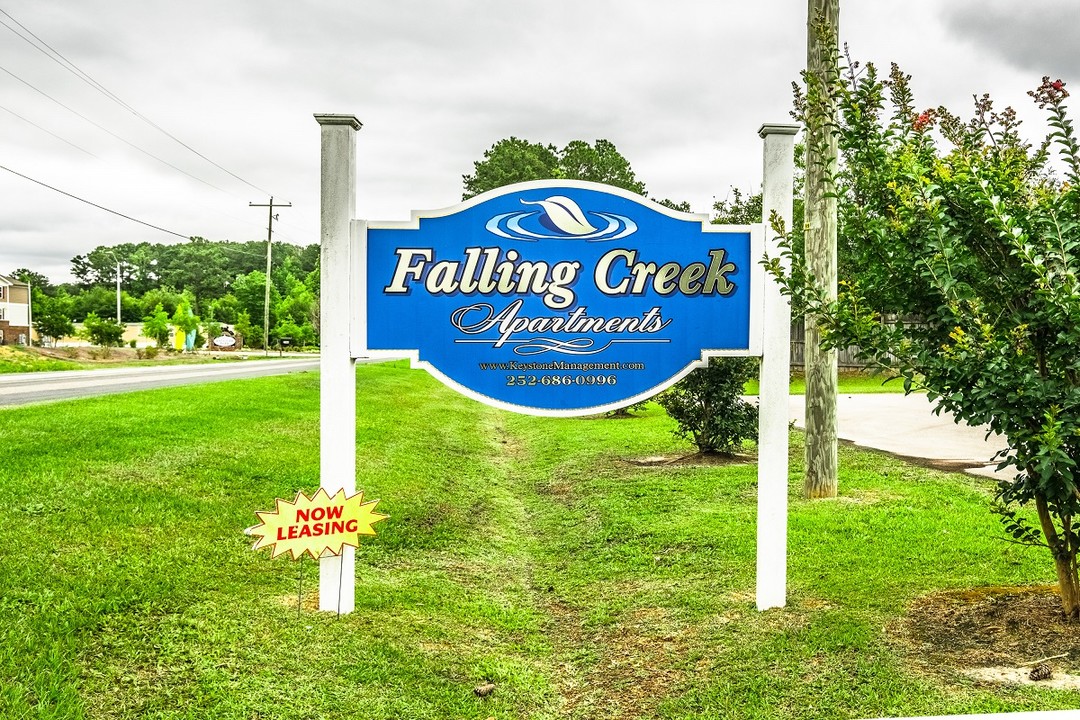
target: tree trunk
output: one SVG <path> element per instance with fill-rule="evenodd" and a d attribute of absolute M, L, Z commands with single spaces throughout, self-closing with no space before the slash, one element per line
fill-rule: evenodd
<path fill-rule="evenodd" d="M 837 291 L 837 207 L 831 177 L 836 168 L 837 142 L 831 130 L 837 120 L 837 108 L 831 92 L 824 92 L 837 70 L 839 0 L 808 0 L 807 65 L 808 83 L 816 76 L 821 104 L 808 97 L 806 147 L 805 205 L 805 251 L 808 268 L 826 298 L 835 299 Z M 808 314 L 805 319 L 805 376 L 806 473 L 804 480 L 804 493 L 807 498 L 835 497 L 837 493 L 837 431 L 836 408 L 838 387 L 836 350 L 822 351 L 816 319 Z"/>
<path fill-rule="evenodd" d="M 1045 496 L 1038 494 L 1035 498 L 1039 518 L 1044 537 L 1054 558 L 1062 609 L 1066 617 L 1073 620 L 1080 619 L 1080 579 L 1077 566 L 1076 548 L 1071 546 L 1067 535 L 1063 538 L 1059 535 L 1053 521 Z"/>

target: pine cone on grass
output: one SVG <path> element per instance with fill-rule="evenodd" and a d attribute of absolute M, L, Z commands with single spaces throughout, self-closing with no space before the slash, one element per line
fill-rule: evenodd
<path fill-rule="evenodd" d="M 1038 681 L 1051 679 L 1053 675 L 1053 671 L 1049 664 L 1044 662 L 1037 665 L 1029 672 L 1029 679 L 1033 681 Z"/>

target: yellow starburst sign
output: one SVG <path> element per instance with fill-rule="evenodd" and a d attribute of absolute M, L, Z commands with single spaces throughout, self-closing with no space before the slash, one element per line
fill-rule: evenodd
<path fill-rule="evenodd" d="M 256 511 L 260 523 L 245 530 L 248 535 L 259 537 L 252 549 L 272 548 L 272 559 L 287 552 L 291 553 L 294 560 L 307 553 L 316 559 L 326 552 L 339 556 L 345 545 L 358 547 L 360 535 L 376 535 L 372 525 L 390 516 L 373 511 L 379 500 L 363 502 L 363 492 L 347 497 L 343 488 L 332 497 L 321 487 L 310 499 L 300 490 L 292 503 L 277 498 L 275 511 Z"/>

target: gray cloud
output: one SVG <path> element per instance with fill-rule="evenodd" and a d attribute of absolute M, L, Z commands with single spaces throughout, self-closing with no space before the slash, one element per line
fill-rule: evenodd
<path fill-rule="evenodd" d="M 8 0 L 7 10 L 142 113 L 218 163 L 294 207 L 282 213 L 281 236 L 297 243 L 315 242 L 318 225 L 318 112 L 355 113 L 365 124 L 358 136 L 358 214 L 375 220 L 407 217 L 409 210 L 445 207 L 461 198 L 461 178 L 495 141 L 513 135 L 556 145 L 605 138 L 615 143 L 653 196 L 689 201 L 703 212 L 732 185 L 751 190 L 761 181 L 759 124 L 789 121 L 790 90 L 805 57 L 805 8 L 783 0 L 760 0 L 751 7 L 696 0 L 549 0 L 543 3 L 496 0 L 321 0 L 303 3 L 140 0 Z M 98 155 L 89 156 L 4 113 L 0 113 L 0 152 L 10 166 L 83 197 L 161 226 L 214 239 L 256 240 L 265 234 L 265 219 L 246 205 L 267 198 L 142 124 L 20 41 L 0 41 L 0 62 L 141 147 L 217 186 L 218 191 L 141 154 L 2 75 L 3 104 Z M 843 37 L 883 61 L 897 59 L 914 77 L 923 104 L 969 105 L 971 93 L 999 89 L 1003 75 L 1016 74 L 999 60 L 1002 53 L 965 17 L 982 18 L 971 0 L 949 10 L 945 21 L 902 0 L 879 0 L 844 7 Z M 98 245 L 129 241 L 171 242 L 171 237 L 131 224 L 14 178 L 0 176 L 5 213 L 0 213 L 0 273 L 16 257 L 53 255 L 48 272 Z M 991 1 L 995 19 L 1011 7 Z M 18 232 L 29 221 L 38 233 Z"/>
<path fill-rule="evenodd" d="M 948 30 L 958 38 L 973 45 L 978 52 L 991 56 L 1004 58 L 1017 69 L 1029 71 L 1038 76 L 1049 75 L 1080 83 L 1080 55 L 1076 52 L 1080 42 L 1080 6 L 1073 0 L 1026 0 L 1022 4 L 1011 0 L 981 0 L 977 2 L 950 3 L 942 13 Z"/>

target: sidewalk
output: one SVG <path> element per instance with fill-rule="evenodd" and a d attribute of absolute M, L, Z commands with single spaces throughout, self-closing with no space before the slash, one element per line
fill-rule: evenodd
<path fill-rule="evenodd" d="M 996 435 L 987 438 L 987 428 L 957 424 L 951 415 L 943 412 L 940 416 L 933 414 L 933 407 L 924 394 L 883 393 L 879 394 L 843 394 L 838 397 L 838 437 L 862 447 L 877 449 L 899 456 L 924 460 L 935 467 L 989 477 L 997 477 L 991 458 L 1007 445 L 1003 437 Z M 789 417 L 799 429 L 804 428 L 804 395 L 791 395 L 789 403 Z M 1009 467 L 1000 474 L 1009 477 L 1016 471 Z"/>

